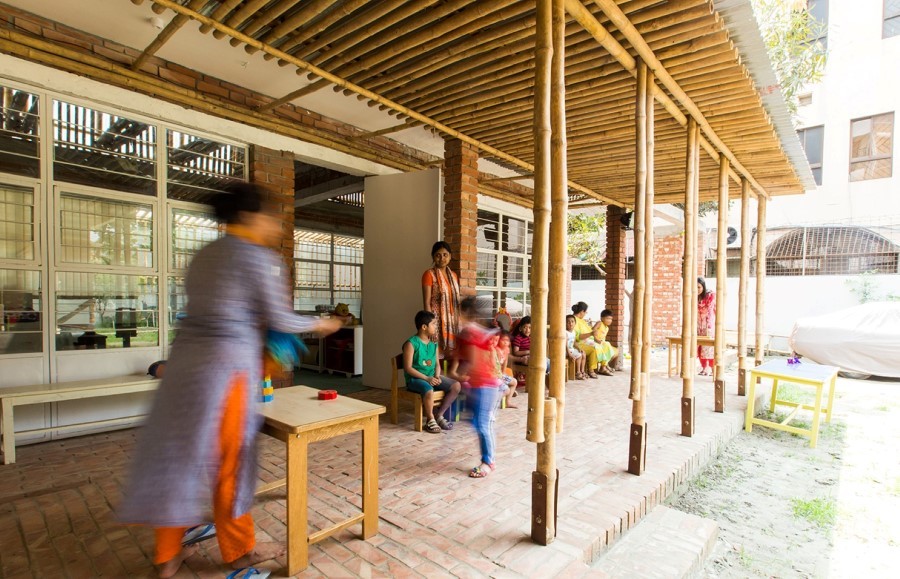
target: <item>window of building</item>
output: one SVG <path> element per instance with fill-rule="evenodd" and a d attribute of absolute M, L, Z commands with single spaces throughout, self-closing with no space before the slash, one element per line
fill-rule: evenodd
<path fill-rule="evenodd" d="M 60 194 L 58 208 L 59 262 L 69 264 L 85 264 L 109 266 L 153 268 L 153 205 L 64 192 Z"/>
<path fill-rule="evenodd" d="M 892 177 L 892 149 L 894 113 L 887 113 L 851 121 L 851 135 L 850 168 L 849 181 L 855 181 Z"/>
<path fill-rule="evenodd" d="M 41 315 L 43 310 L 43 304 L 40 272 L 35 270 L 0 269 L 0 354 L 16 354 L 39 353 L 43 351 L 43 339 Z"/>
<path fill-rule="evenodd" d="M 819 29 L 815 31 L 814 36 L 810 38 L 810 42 L 820 42 L 824 48 L 827 46 L 828 12 L 828 0 L 807 0 L 807 6 L 809 11 L 812 16 L 819 24 Z"/>
<path fill-rule="evenodd" d="M 888 38 L 900 35 L 900 0 L 884 0 L 883 23 L 883 38 Z"/>
<path fill-rule="evenodd" d="M 296 229 L 294 235 L 294 310 L 301 312 L 316 312 L 319 305 L 331 307 L 339 303 L 347 303 L 351 313 L 362 318 L 362 275 L 364 242 L 362 238 L 314 231 Z"/>
<path fill-rule="evenodd" d="M 807 106 L 812 104 L 813 97 L 811 93 L 807 93 L 799 95 L 798 100 L 798 106 Z"/>
<path fill-rule="evenodd" d="M 39 133 L 40 121 L 40 101 L 37 95 L 10 87 L 0 86 L 0 166 L 3 172 L 32 177 L 37 177 L 40 173 L 40 137 Z"/>
<path fill-rule="evenodd" d="M 817 185 L 822 185 L 822 171 L 824 140 L 824 126 L 817 126 L 798 130 L 797 132 L 807 157 L 812 172 Z"/>
<path fill-rule="evenodd" d="M 486 210 L 479 210 L 477 220 L 477 263 L 476 282 L 477 294 L 481 301 L 480 306 L 494 312 L 503 306 L 514 319 L 530 314 L 530 259 L 532 248 L 533 226 L 530 221 Z"/>
<path fill-rule="evenodd" d="M 166 131 L 168 163 L 167 168 L 167 198 L 198 203 L 208 203 L 212 194 L 221 189 L 228 181 L 244 178 L 245 148 L 170 129 Z"/>

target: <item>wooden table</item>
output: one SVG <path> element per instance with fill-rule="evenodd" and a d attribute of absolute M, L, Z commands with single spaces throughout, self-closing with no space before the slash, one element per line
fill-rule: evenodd
<path fill-rule="evenodd" d="M 810 448 L 816 447 L 821 414 L 825 414 L 827 424 L 831 421 L 836 380 L 839 368 L 817 364 L 803 360 L 798 364 L 788 364 L 785 359 L 770 361 L 756 367 L 748 369 L 750 387 L 745 420 L 745 431 L 750 432 L 755 424 L 810 437 Z M 791 413 L 779 423 L 755 417 L 755 390 L 758 377 L 772 379 L 772 387 L 769 411 L 774 414 L 776 405 L 792 407 Z M 815 400 L 813 405 L 777 399 L 777 388 L 780 381 L 815 387 Z M 813 414 L 811 427 L 807 429 L 787 425 L 801 409 L 811 410 Z M 823 390 L 828 387 L 828 396 L 826 406 L 822 405 Z"/>
<path fill-rule="evenodd" d="M 376 535 L 378 523 L 378 415 L 385 412 L 385 407 L 341 396 L 334 400 L 322 401 L 317 399 L 318 390 L 303 385 L 275 390 L 273 402 L 263 404 L 261 412 L 265 419 L 263 432 L 287 444 L 286 479 L 264 485 L 257 490 L 257 495 L 287 484 L 287 575 L 292 576 L 307 568 L 309 563 L 309 545 L 320 541 L 356 523 L 362 522 L 362 539 Z M 326 529 L 308 534 L 308 475 L 307 464 L 309 443 L 328 439 L 357 431 L 362 431 L 362 513 Z"/>
<path fill-rule="evenodd" d="M 668 376 L 670 379 L 674 375 L 680 375 L 681 369 L 681 356 L 682 336 L 667 336 L 668 346 Z M 696 336 L 698 346 L 715 346 L 715 336 Z"/>

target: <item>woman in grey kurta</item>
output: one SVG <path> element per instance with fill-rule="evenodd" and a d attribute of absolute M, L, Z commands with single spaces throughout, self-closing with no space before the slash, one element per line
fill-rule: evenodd
<path fill-rule="evenodd" d="M 186 278 L 187 314 L 181 325 L 148 421 L 139 434 L 133 468 L 118 512 L 121 522 L 157 526 L 157 563 L 163 565 L 160 576 L 172 576 L 189 553 L 181 549 L 180 538 L 185 528 L 203 522 L 213 503 L 221 551 L 226 562 L 233 562 L 253 550 L 253 525 L 248 513 L 252 505 L 257 474 L 254 438 L 262 422 L 256 410 L 262 369 L 265 330 L 270 329 L 282 332 L 332 332 L 340 325 L 337 321 L 296 315 L 291 309 L 284 266 L 273 251 L 265 247 L 280 239 L 281 221 L 267 209 L 256 186 L 241 183 L 216 196 L 213 202 L 217 217 L 227 223 L 227 235 L 203 248 L 194 258 Z M 221 465 L 225 464 L 223 445 L 231 442 L 236 466 L 223 484 L 230 487 L 227 509 L 221 506 Z M 225 435 L 223 414 L 240 417 L 233 435 Z M 230 534 L 226 526 L 239 519 L 243 521 L 242 528 Z"/>

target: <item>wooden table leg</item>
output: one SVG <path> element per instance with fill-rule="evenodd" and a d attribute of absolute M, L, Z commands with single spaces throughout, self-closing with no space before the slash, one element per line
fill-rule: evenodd
<path fill-rule="evenodd" d="M 309 563 L 308 522 L 308 469 L 307 465 L 308 449 L 308 441 L 305 435 L 289 435 L 287 441 L 287 561 L 288 575 L 293 576 L 306 569 Z"/>
<path fill-rule="evenodd" d="M 362 528 L 362 536 L 364 540 L 377 534 L 378 521 L 378 417 L 371 417 L 366 420 L 362 433 L 363 456 L 362 471 L 362 507 L 364 516 Z"/>
<path fill-rule="evenodd" d="M 668 357 L 667 361 L 668 363 L 667 367 L 668 373 L 668 378 L 672 378 L 674 369 L 673 358 L 673 345 L 670 340 L 668 350 Z"/>
<path fill-rule="evenodd" d="M 824 383 L 819 383 L 816 387 L 816 393 L 813 414 L 812 424 L 810 434 L 810 448 L 816 448 L 819 428 L 822 405 L 822 398 Z"/>
<path fill-rule="evenodd" d="M 745 417 L 745 432 L 751 432 L 752 430 L 753 420 L 755 412 L 755 394 L 756 382 L 754 374 L 748 370 L 748 374 L 750 378 L 750 386 Z"/>
<path fill-rule="evenodd" d="M 830 384 L 828 397 L 827 408 L 826 423 L 830 423 L 832 418 L 834 397 L 835 393 L 837 373 L 830 379 Z"/>
<path fill-rule="evenodd" d="M 13 415 L 14 407 L 10 402 L 3 400 L 0 404 L 2 404 L 2 421 L 0 435 L 2 442 L 3 460 L 4 464 L 10 464 L 15 463 L 15 436 Z"/>

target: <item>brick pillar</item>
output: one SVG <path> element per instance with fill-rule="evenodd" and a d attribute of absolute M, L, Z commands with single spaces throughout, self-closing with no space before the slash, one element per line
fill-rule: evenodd
<path fill-rule="evenodd" d="M 681 336 L 682 300 L 682 289 L 683 273 L 682 268 L 684 239 L 682 235 L 671 235 L 664 237 L 656 237 L 654 244 L 654 262 L 653 266 L 654 276 L 652 333 L 654 345 L 665 345 L 667 336 Z"/>
<path fill-rule="evenodd" d="M 451 247 L 454 262 L 450 266 L 459 274 L 461 295 L 474 295 L 476 289 L 477 233 L 478 153 L 474 147 L 457 139 L 446 139 L 445 144 L 444 171 L 444 239 Z"/>
<path fill-rule="evenodd" d="M 606 233 L 607 237 L 606 254 L 606 273 L 605 300 L 606 308 L 612 311 L 614 320 L 607 337 L 608 341 L 622 351 L 624 336 L 624 314 L 626 265 L 625 242 L 625 231 L 620 222 L 620 218 L 625 212 L 623 208 L 611 205 L 607 207 L 606 220 Z M 623 356 L 619 356 L 617 365 L 621 367 Z M 597 311 L 593 316 L 599 316 Z"/>
<path fill-rule="evenodd" d="M 293 239 L 294 221 L 294 156 L 291 152 L 274 150 L 251 144 L 250 151 L 250 181 L 263 186 L 268 193 L 268 200 L 277 206 L 282 216 L 281 244 L 278 249 L 286 263 L 289 280 L 293 280 L 293 259 L 294 243 Z M 273 385 L 277 388 L 291 386 L 293 382 L 293 371 L 281 377 L 273 377 Z M 292 285 L 288 291 L 294 291 Z"/>

